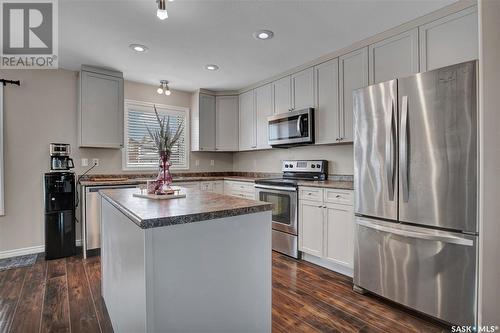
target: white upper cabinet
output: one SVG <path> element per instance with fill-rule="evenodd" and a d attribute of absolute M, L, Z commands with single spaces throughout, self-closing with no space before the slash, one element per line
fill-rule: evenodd
<path fill-rule="evenodd" d="M 192 109 L 193 114 L 192 117 L 192 150 L 197 151 L 215 151 L 216 145 L 216 101 L 215 96 L 202 93 L 196 93 L 195 99 L 197 100 Z"/>
<path fill-rule="evenodd" d="M 315 106 L 314 105 L 314 78 L 313 69 L 312 67 L 291 75 L 292 89 L 292 110 L 298 110 Z"/>
<path fill-rule="evenodd" d="M 254 89 L 239 95 L 239 151 L 255 149 L 257 147 L 256 140 L 256 119 L 255 98 Z"/>
<path fill-rule="evenodd" d="M 266 149 L 271 148 L 268 144 L 268 134 L 267 117 L 273 115 L 272 85 L 271 83 L 266 85 L 262 86 L 255 89 L 256 117 L 257 126 L 256 130 L 257 140 L 257 149 Z"/>
<path fill-rule="evenodd" d="M 477 7 L 474 6 L 424 25 L 419 28 L 420 47 L 420 71 L 422 72 L 466 61 L 473 60 L 478 58 L 478 20 Z"/>
<path fill-rule="evenodd" d="M 369 80 L 370 84 L 378 83 L 401 77 L 409 76 L 419 71 L 419 54 L 418 29 L 416 28 L 411 30 L 383 40 L 369 46 Z"/>
<path fill-rule="evenodd" d="M 314 115 L 315 123 L 315 142 L 319 144 L 336 143 L 340 137 L 339 108 L 339 81 L 338 60 L 337 58 L 321 64 L 314 67 L 314 71 L 316 99 Z"/>
<path fill-rule="evenodd" d="M 280 79 L 272 83 L 274 100 L 274 114 L 277 114 L 289 112 L 292 108 L 291 103 L 291 79 L 290 75 Z"/>
<path fill-rule="evenodd" d="M 368 47 L 362 48 L 339 57 L 340 110 L 341 128 L 340 142 L 349 142 L 353 141 L 353 90 L 368 86 Z"/>
<path fill-rule="evenodd" d="M 238 117 L 239 118 L 238 111 L 239 107 L 238 96 L 216 96 L 216 151 L 238 151 L 239 147 L 238 143 L 239 139 L 238 131 L 239 125 Z"/>
<path fill-rule="evenodd" d="M 88 66 L 82 66 L 79 79 L 78 127 L 78 147 L 85 147 L 110 148 L 119 148 L 123 147 L 124 137 L 123 138 L 124 122 L 124 86 L 122 73 Z"/>

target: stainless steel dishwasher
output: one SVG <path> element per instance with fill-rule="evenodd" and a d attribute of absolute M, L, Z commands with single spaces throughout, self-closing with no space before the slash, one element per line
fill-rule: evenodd
<path fill-rule="evenodd" d="M 100 249 L 101 235 L 101 199 L 98 192 L 104 189 L 133 188 L 139 186 L 134 184 L 132 185 L 111 185 L 89 186 L 82 186 L 82 190 L 81 193 L 83 193 L 81 210 L 82 214 L 82 235 L 83 255 L 86 259 L 88 251 L 93 250 Z"/>

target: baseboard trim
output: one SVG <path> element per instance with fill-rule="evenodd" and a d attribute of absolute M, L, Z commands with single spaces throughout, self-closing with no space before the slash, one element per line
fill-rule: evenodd
<path fill-rule="evenodd" d="M 0 251 L 0 259 L 2 259 L 14 257 L 24 255 L 39 253 L 41 253 L 45 251 L 45 247 L 44 245 L 40 245 L 38 246 L 28 247 L 24 248 L 14 249 L 12 250 Z M 82 242 L 81 239 L 75 241 L 75 243 L 77 247 L 81 246 Z"/>
<path fill-rule="evenodd" d="M 352 278 L 353 276 L 353 269 L 349 267 L 331 262 L 331 261 L 321 258 L 305 253 L 302 252 L 302 257 L 300 257 L 304 260 L 323 267 Z"/>
<path fill-rule="evenodd" d="M 37 246 L 22 248 L 12 250 L 2 251 L 0 253 L 0 259 L 2 259 L 14 257 L 18 256 L 31 254 L 44 252 L 45 250 L 45 246 L 43 245 L 39 245 L 41 246 Z"/>

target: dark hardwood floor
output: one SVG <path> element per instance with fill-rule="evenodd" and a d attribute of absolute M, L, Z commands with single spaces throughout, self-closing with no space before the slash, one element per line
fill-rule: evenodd
<path fill-rule="evenodd" d="M 372 296 L 362 295 L 352 292 L 352 279 L 305 262 L 295 260 L 273 252 L 273 332 L 446 332 L 448 328 L 416 316 L 399 307 Z M 112 327 L 103 301 L 100 295 L 100 257 L 94 257 L 84 260 L 80 256 L 50 261 L 46 261 L 40 256 L 34 266 L 9 270 L 0 272 L 0 332 L 113 332 Z"/>

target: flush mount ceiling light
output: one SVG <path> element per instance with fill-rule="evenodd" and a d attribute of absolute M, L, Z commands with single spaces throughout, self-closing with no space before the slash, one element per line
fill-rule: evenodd
<path fill-rule="evenodd" d="M 157 0 L 158 7 L 157 12 L 157 17 L 161 20 L 165 20 L 167 17 L 168 19 L 168 13 L 166 7 L 166 0 Z"/>
<path fill-rule="evenodd" d="M 259 40 L 267 40 L 273 38 L 274 34 L 272 31 L 268 30 L 260 30 L 253 33 L 253 37 Z"/>
<path fill-rule="evenodd" d="M 214 64 L 207 64 L 206 66 L 205 64 L 205 69 L 208 70 L 213 71 L 217 71 L 219 68 L 219 66 Z"/>
<path fill-rule="evenodd" d="M 148 51 L 148 47 L 144 45 L 140 44 L 130 44 L 129 47 L 130 48 L 135 51 L 139 53 L 143 53 Z"/>
<path fill-rule="evenodd" d="M 163 94 L 164 92 L 167 96 L 171 95 L 171 92 L 168 85 L 169 81 L 165 80 L 161 80 L 160 82 L 160 86 L 158 87 L 157 92 L 159 94 Z"/>

